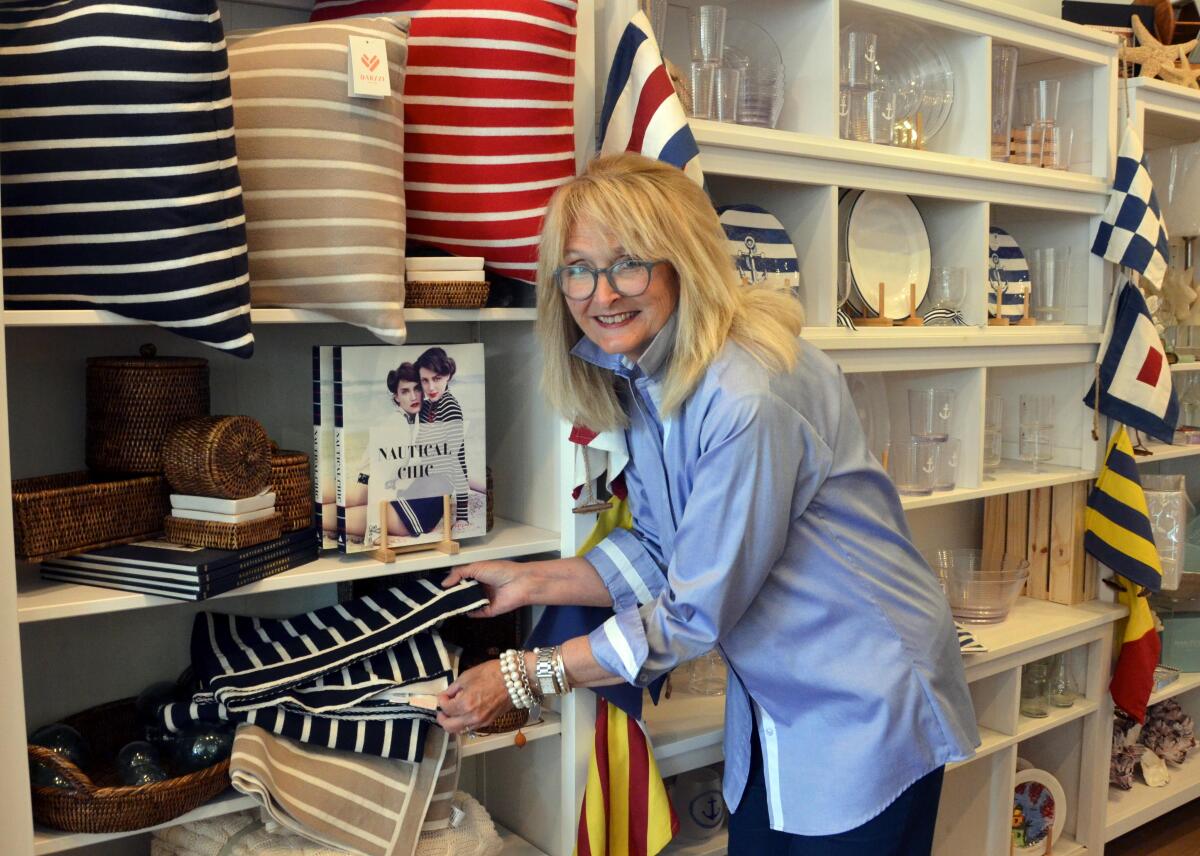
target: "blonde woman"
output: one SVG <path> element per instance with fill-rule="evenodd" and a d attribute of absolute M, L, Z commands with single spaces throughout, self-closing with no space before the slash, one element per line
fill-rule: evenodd
<path fill-rule="evenodd" d="M 631 459 L 624 473 L 635 528 L 615 531 L 584 557 L 528 563 L 488 562 L 461 567 L 446 582 L 476 578 L 489 590 L 488 616 L 530 604 L 610 605 L 615 614 L 597 630 L 549 652 L 515 652 L 465 672 L 440 698 L 439 722 L 451 732 L 477 727 L 542 693 L 624 682 L 642 685 L 716 646 L 729 664 L 724 743 L 724 796 L 730 808 L 730 854 L 922 855 L 930 851 L 944 765 L 970 756 L 979 739 L 951 616 L 935 577 L 911 542 L 897 493 L 870 453 L 840 369 L 799 337 L 802 315 L 794 299 L 740 286 L 716 214 L 702 190 L 674 168 L 632 154 L 598 159 L 554 196 L 543 229 L 538 285 L 545 390 L 564 417 L 598 430 L 622 429 Z"/>

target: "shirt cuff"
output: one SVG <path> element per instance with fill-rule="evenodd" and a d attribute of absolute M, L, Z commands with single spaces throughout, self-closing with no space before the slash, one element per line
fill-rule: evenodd
<path fill-rule="evenodd" d="M 641 680 L 641 668 L 648 656 L 648 648 L 640 615 L 637 609 L 627 609 L 618 613 L 607 620 L 588 636 L 593 656 L 606 671 L 622 677 L 628 683 L 640 686 L 648 684 L 650 680 Z"/>
<path fill-rule="evenodd" d="M 595 567 L 612 598 L 614 611 L 618 613 L 653 600 L 656 595 L 665 585 L 664 573 L 634 533 L 625 529 L 616 529 L 585 554 L 585 558 Z"/>

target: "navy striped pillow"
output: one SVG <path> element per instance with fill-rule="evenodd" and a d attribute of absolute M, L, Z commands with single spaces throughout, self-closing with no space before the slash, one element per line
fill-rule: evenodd
<path fill-rule="evenodd" d="M 0 167 L 5 305 L 7 309 L 97 308 L 156 324 L 244 358 L 253 353 L 244 212 L 235 150 L 229 74 L 222 27 L 215 0 L 132 0 L 118 5 L 96 0 L 68 0 L 52 4 L 0 2 Z"/>

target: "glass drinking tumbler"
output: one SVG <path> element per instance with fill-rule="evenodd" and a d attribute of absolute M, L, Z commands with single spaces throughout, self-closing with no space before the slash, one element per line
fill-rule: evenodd
<path fill-rule="evenodd" d="M 915 439 L 940 442 L 946 440 L 948 436 L 950 420 L 952 416 L 956 390 L 943 388 L 927 388 L 925 389 L 909 389 L 908 394 L 910 425 L 910 432 Z"/>
<path fill-rule="evenodd" d="M 717 66 L 703 61 L 693 61 L 690 68 L 690 83 L 692 106 L 691 117 L 701 119 L 711 119 L 713 115 L 714 89 L 714 80 Z"/>
<path fill-rule="evenodd" d="M 889 456 L 889 470 L 898 494 L 910 496 L 927 496 L 933 492 L 938 459 L 942 443 L 915 439 L 891 444 Z"/>
<path fill-rule="evenodd" d="M 1032 313 L 1041 324 L 1061 324 L 1065 322 L 1067 311 L 1067 293 L 1070 284 L 1071 250 L 1070 246 L 1035 248 L 1029 256 L 1032 295 Z"/>
<path fill-rule="evenodd" d="M 937 452 L 934 481 L 934 490 L 953 490 L 956 485 L 956 476 L 960 458 L 961 444 L 960 440 L 953 438 L 949 438 L 941 444 Z"/>
<path fill-rule="evenodd" d="M 725 664 L 719 652 L 715 649 L 695 659 L 692 663 L 688 686 L 691 693 L 696 694 L 713 696 L 724 695 L 727 677 Z"/>
<path fill-rule="evenodd" d="M 992 160 L 1008 161 L 1011 150 L 1011 138 L 1016 74 L 1020 51 L 1014 46 L 992 45 Z"/>
<path fill-rule="evenodd" d="M 742 75 L 742 70 L 738 68 L 722 67 L 716 69 L 714 73 L 714 108 L 715 118 L 721 122 L 736 123 L 738 118 L 738 108 L 740 100 L 740 90 Z"/>
<path fill-rule="evenodd" d="M 691 57 L 694 62 L 720 63 L 723 58 L 727 10 L 725 6 L 717 5 L 703 5 L 689 11 L 689 19 L 691 43 Z"/>
<path fill-rule="evenodd" d="M 1048 662 L 1044 660 L 1039 660 L 1024 666 L 1022 670 L 1020 693 L 1020 714 L 1027 717 L 1036 718 L 1043 718 L 1048 716 L 1048 688 L 1050 668 Z"/>

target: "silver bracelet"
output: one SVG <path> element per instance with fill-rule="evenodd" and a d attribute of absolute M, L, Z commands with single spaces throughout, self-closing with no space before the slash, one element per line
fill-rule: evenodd
<path fill-rule="evenodd" d="M 525 695 L 528 700 L 527 709 L 532 707 L 542 701 L 542 697 L 535 687 L 531 683 L 527 670 L 525 655 L 526 651 L 520 650 L 515 652 L 517 660 L 522 687 Z"/>
<path fill-rule="evenodd" d="M 554 647 L 554 671 L 555 681 L 558 685 L 560 695 L 572 691 L 566 674 L 565 665 L 561 646 Z"/>

